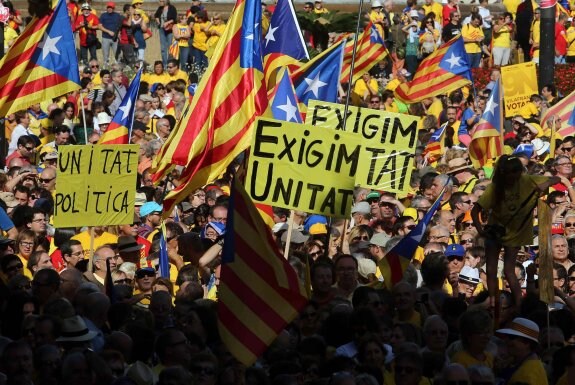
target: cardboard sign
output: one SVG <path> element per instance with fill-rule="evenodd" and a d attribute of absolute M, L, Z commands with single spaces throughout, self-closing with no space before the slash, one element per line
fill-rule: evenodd
<path fill-rule="evenodd" d="M 505 117 L 512 117 L 519 114 L 520 109 L 527 103 L 533 94 L 539 94 L 538 87 L 536 65 L 532 62 L 521 63 L 521 64 L 505 66 L 501 68 L 502 81 L 505 110 Z"/>
<path fill-rule="evenodd" d="M 86 145 L 82 146 L 60 146 L 59 148 L 54 211 L 54 227 L 61 227 L 98 226 L 128 224 L 133 222 L 139 145 Z"/>

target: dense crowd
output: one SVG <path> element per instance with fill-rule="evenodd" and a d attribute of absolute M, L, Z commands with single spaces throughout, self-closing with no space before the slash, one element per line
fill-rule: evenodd
<path fill-rule="evenodd" d="M 541 115 L 561 99 L 552 83 L 544 86 L 541 95 L 533 95 L 516 116 L 505 121 L 505 154 L 480 168 L 473 165 L 468 153 L 469 133 L 480 118 L 503 65 L 539 57 L 539 10 L 530 2 L 503 0 L 507 12 L 492 14 L 484 0 L 463 16 L 456 0 L 443 4 L 428 0 L 420 6 L 409 0 L 403 12 L 394 12 L 393 2 L 374 0 L 364 17 L 376 25 L 391 54 L 350 87 L 354 105 L 419 116 L 418 142 L 409 191 L 399 194 L 356 187 L 349 219 L 337 219 L 274 207 L 272 234 L 282 254 L 286 248 L 289 220 L 294 222 L 287 259 L 311 291 L 311 301 L 252 367 L 246 368 L 231 355 L 219 336 L 217 316 L 221 255 L 228 214 L 230 186 L 241 161 L 234 162 L 220 178 L 193 192 L 171 213 L 163 213 L 162 199 L 178 182 L 179 168 L 157 186 L 152 183 L 151 165 L 180 119 L 226 22 L 197 0 L 182 14 L 167 0 L 161 0 L 154 15 L 142 10 L 143 0 L 134 0 L 119 12 L 111 1 L 99 16 L 90 4 L 67 3 L 79 47 L 82 89 L 5 117 L 5 171 L 0 176 L 0 383 L 24 385 L 191 384 L 203 385 L 266 384 L 402 385 L 575 384 L 575 191 L 573 175 L 575 137 L 552 137 L 550 123 L 556 131 L 567 124 L 554 117 L 542 124 Z M 58 185 L 58 148 L 71 144 L 95 144 L 107 129 L 127 90 L 133 69 L 145 66 L 131 132 L 131 143 L 140 145 L 134 220 L 128 225 L 85 228 L 53 228 L 54 198 Z M 407 106 L 394 99 L 393 89 L 413 76 L 420 61 L 460 32 L 472 66 L 493 66 L 491 82 L 482 91 L 466 88 Z M 399 283 L 385 282 L 382 262 L 397 243 L 415 229 L 438 198 L 441 202 L 413 256 Z M 534 209 L 541 199 L 550 206 L 553 277 L 539 276 L 539 221 Z M 575 29 L 564 12 L 556 20 L 556 62 L 573 62 Z M 5 1 L 12 15 L 5 26 L 6 48 L 10 47 L 26 20 Z M 170 272 L 164 279 L 159 272 L 162 216 L 167 217 L 165 235 Z M 302 31 L 309 47 L 319 48 L 333 40 L 314 31 Z M 144 61 L 148 39 L 159 39 L 161 50 L 149 68 Z M 321 0 L 303 5 L 302 11 L 324 17 L 329 12 Z M 552 279 L 555 294 L 550 304 L 541 302 L 539 294 Z M 425 149 L 433 133 L 443 128 L 437 151 Z M 265 34 L 275 5 L 264 5 L 262 26 Z"/>

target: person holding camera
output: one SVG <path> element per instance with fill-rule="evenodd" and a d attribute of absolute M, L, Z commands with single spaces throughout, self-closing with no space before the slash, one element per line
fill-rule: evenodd
<path fill-rule="evenodd" d="M 515 264 L 517 255 L 521 246 L 528 245 L 533 242 L 533 211 L 537 204 L 539 196 L 552 185 L 560 182 L 560 177 L 556 176 L 551 177 L 524 174 L 525 169 L 518 156 L 502 155 L 496 165 L 492 182 L 474 206 L 471 213 L 474 225 L 481 236 L 485 237 L 488 292 L 490 296 L 490 303 L 497 308 L 498 302 L 497 289 L 498 291 L 497 270 L 499 256 L 502 246 L 504 250 L 504 273 L 517 303 L 521 302 L 522 294 L 520 285 L 515 275 Z M 487 224 L 481 223 L 479 215 L 483 211 L 489 212 Z"/>
<path fill-rule="evenodd" d="M 90 60 L 97 60 L 96 50 L 98 45 L 97 30 L 100 29 L 100 23 L 98 17 L 92 12 L 90 4 L 84 3 L 81 7 L 81 14 L 76 19 L 74 26 L 74 32 L 79 32 L 80 44 L 80 50 L 81 60 L 84 65 L 88 65 L 88 51 L 90 54 Z"/>
<path fill-rule="evenodd" d="M 106 4 L 106 12 L 101 15 L 100 19 L 102 34 L 102 46 L 104 62 L 104 66 L 107 67 L 110 63 L 110 50 L 114 59 L 118 44 L 118 36 L 122 23 L 122 17 L 119 13 L 115 12 L 115 3 L 111 1 Z"/>

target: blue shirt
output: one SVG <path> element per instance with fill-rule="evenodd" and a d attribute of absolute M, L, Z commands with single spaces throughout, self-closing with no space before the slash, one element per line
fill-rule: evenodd
<path fill-rule="evenodd" d="M 471 118 L 475 113 L 475 111 L 471 108 L 467 108 L 462 114 L 460 126 L 458 131 L 458 135 L 462 135 L 469 134 L 468 129 L 467 120 Z M 480 117 L 476 117 L 474 121 L 473 120 L 473 124 L 477 123 L 479 121 Z"/>
<path fill-rule="evenodd" d="M 118 13 L 114 12 L 110 13 L 106 12 L 100 16 L 100 22 L 103 27 L 111 31 L 116 32 L 120 29 L 122 22 L 122 16 Z M 115 36 L 102 31 L 102 37 L 106 39 L 111 39 Z"/>
<path fill-rule="evenodd" d="M 7 231 L 13 228 L 15 226 L 14 225 L 10 218 L 5 211 L 5 210 L 0 207 L 0 227 L 3 231 Z"/>

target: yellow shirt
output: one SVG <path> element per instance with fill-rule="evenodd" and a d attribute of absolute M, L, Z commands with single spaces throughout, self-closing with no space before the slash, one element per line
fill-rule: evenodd
<path fill-rule="evenodd" d="M 375 25 L 379 33 L 382 38 L 384 37 L 383 25 L 381 24 L 385 18 L 385 13 L 374 10 L 370 10 L 372 11 L 369 14 L 369 18 L 371 22 Z"/>
<path fill-rule="evenodd" d="M 220 38 L 224 31 L 226 26 L 223 22 L 222 24 L 216 25 L 212 25 L 208 30 L 210 33 L 217 32 L 217 34 L 211 34 L 207 41 L 207 46 L 210 47 L 214 47 Z"/>
<path fill-rule="evenodd" d="M 23 275 L 31 280 L 33 279 L 33 276 L 30 270 L 27 268 L 28 260 L 19 254 L 17 254 L 18 257 L 23 265 Z"/>
<path fill-rule="evenodd" d="M 430 5 L 424 4 L 422 7 L 425 12 L 425 16 L 431 12 L 435 13 L 435 20 L 442 25 L 443 25 L 443 6 L 437 2 L 433 1 Z"/>
<path fill-rule="evenodd" d="M 354 93 L 358 95 L 360 98 L 364 99 L 368 97 L 371 93 L 366 83 L 363 78 L 361 78 L 356 81 L 354 88 Z M 378 88 L 378 84 L 376 80 L 374 79 L 370 79 L 369 83 L 369 87 L 374 91 L 377 93 Z"/>
<path fill-rule="evenodd" d="M 465 39 L 476 39 L 480 37 L 484 37 L 483 31 L 481 27 L 475 27 L 470 24 L 468 24 L 462 28 L 462 37 Z M 480 43 L 476 42 L 465 42 L 465 49 L 468 54 L 481 53 L 481 48 Z"/>
<path fill-rule="evenodd" d="M 453 355 L 451 359 L 451 363 L 457 363 L 462 365 L 466 368 L 475 365 L 479 365 L 486 366 L 493 369 L 494 365 L 493 366 L 494 359 L 493 355 L 489 352 L 485 352 L 486 359 L 483 361 L 478 360 L 472 356 L 465 350 L 461 350 Z"/>
<path fill-rule="evenodd" d="M 439 121 L 440 117 L 440 116 L 443 110 L 443 106 L 441 100 L 435 97 L 432 103 L 429 107 L 426 114 L 435 116 Z"/>
<path fill-rule="evenodd" d="M 409 319 L 402 321 L 397 318 L 397 315 L 394 319 L 394 323 L 401 322 L 405 322 L 409 323 L 418 328 L 422 328 L 422 318 L 420 313 L 416 311 L 414 311 L 412 315 Z"/>
<path fill-rule="evenodd" d="M 177 23 L 176 27 L 178 31 L 179 35 L 184 35 L 191 31 L 189 25 L 185 24 Z M 190 39 L 187 38 L 183 39 L 179 39 L 178 42 L 178 46 L 181 47 L 189 47 L 189 40 Z"/>
<path fill-rule="evenodd" d="M 567 29 L 567 39 L 568 45 L 567 56 L 575 56 L 575 27 L 572 26 Z"/>
<path fill-rule="evenodd" d="M 184 80 L 186 83 L 187 85 L 188 80 L 188 76 L 185 71 L 183 71 L 180 69 L 179 68 L 175 75 L 172 75 L 174 76 L 168 74 L 168 82 L 180 79 Z"/>
<path fill-rule="evenodd" d="M 515 371 L 508 383 L 511 384 L 518 383 L 530 385 L 548 385 L 547 376 L 545 370 L 541 361 L 537 358 L 524 361 L 520 367 Z"/>
<path fill-rule="evenodd" d="M 513 20 L 515 20 L 515 18 L 518 6 L 520 5 L 522 1 L 520 0 L 503 0 L 503 3 L 507 11 L 511 13 L 513 16 Z"/>
<path fill-rule="evenodd" d="M 315 14 L 325 14 L 329 13 L 329 10 L 327 8 L 323 7 L 320 9 L 314 8 L 314 10 L 313 10 Z"/>
<path fill-rule="evenodd" d="M 113 244 L 117 243 L 118 236 L 107 232 L 103 232 L 101 236 L 94 238 L 94 250 L 101 246 L 108 244 Z M 90 254 L 90 231 L 88 230 L 80 233 L 71 238 L 80 242 L 84 251 L 85 258 L 88 258 Z"/>
<path fill-rule="evenodd" d="M 519 112 L 519 116 L 520 115 L 525 119 L 537 118 L 538 117 L 540 112 L 539 110 L 534 103 L 530 102 L 527 102 L 524 106 L 520 108 Z"/>
<path fill-rule="evenodd" d="M 535 44 L 539 45 L 540 41 L 540 20 L 536 20 L 532 22 L 531 29 L 531 37 L 535 46 Z M 534 58 L 538 58 L 539 56 L 539 50 L 538 46 L 533 48 L 533 53 L 532 57 Z"/>
<path fill-rule="evenodd" d="M 401 83 L 401 81 L 399 79 L 395 78 L 388 82 L 385 88 L 388 90 L 395 91 L 395 90 Z"/>
<path fill-rule="evenodd" d="M 141 81 L 143 82 L 147 82 L 150 86 L 156 83 L 160 83 L 164 85 L 168 83 L 170 81 L 170 77 L 168 73 L 167 72 L 163 72 L 163 73 L 159 75 L 155 73 L 148 73 L 143 76 L 142 77 Z"/>
<path fill-rule="evenodd" d="M 209 22 L 202 23 L 196 22 L 193 26 L 193 35 L 192 46 L 197 49 L 203 51 L 207 51 L 208 46 L 207 45 L 207 34 L 202 30 L 209 25 Z"/>
<path fill-rule="evenodd" d="M 387 112 L 390 112 L 399 113 L 399 109 L 396 103 L 394 102 L 392 102 L 391 105 L 387 106 L 384 106 L 384 110 Z"/>
<path fill-rule="evenodd" d="M 493 31 L 493 38 L 492 42 L 494 47 L 509 48 L 511 48 L 511 29 L 506 25 L 502 26 L 498 32 Z"/>
<path fill-rule="evenodd" d="M 17 32 L 12 28 L 6 25 L 4 28 L 4 47 L 6 52 L 8 49 L 18 37 L 19 36 Z"/>
<path fill-rule="evenodd" d="M 92 83 L 95 85 L 93 86 L 98 86 L 102 84 L 102 80 L 99 72 L 97 72 L 94 76 L 92 80 Z"/>

